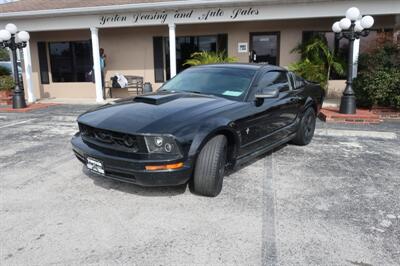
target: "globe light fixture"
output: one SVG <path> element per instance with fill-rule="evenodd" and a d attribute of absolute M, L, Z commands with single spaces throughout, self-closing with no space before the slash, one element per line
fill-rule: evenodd
<path fill-rule="evenodd" d="M 13 71 L 15 83 L 15 86 L 13 94 L 13 109 L 25 108 L 26 106 L 25 96 L 24 89 L 21 83 L 19 76 L 17 62 L 17 50 L 25 48 L 30 38 L 29 33 L 25 31 L 18 32 L 18 27 L 14 24 L 10 23 L 6 25 L 5 29 L 0 30 L 0 47 L 4 48 L 8 48 L 12 51 L 13 67 Z"/>
<path fill-rule="evenodd" d="M 356 32 L 361 32 L 365 29 L 361 26 L 361 20 L 360 22 L 359 20 L 355 22 L 355 27 L 354 28 Z"/>
<path fill-rule="evenodd" d="M 18 30 L 17 26 L 14 24 L 10 23 L 6 25 L 5 29 L 9 32 L 11 33 L 9 34 L 16 34 Z"/>
<path fill-rule="evenodd" d="M 366 16 L 362 17 L 361 21 L 361 25 L 364 29 L 368 29 L 372 27 L 374 23 L 374 21 L 373 17 L 368 15 L 369 16 Z"/>
<path fill-rule="evenodd" d="M 332 26 L 332 31 L 335 32 L 335 38 L 340 40 L 344 38 L 349 40 L 349 46 L 348 61 L 347 74 L 346 87 L 341 98 L 340 108 L 339 112 L 345 114 L 352 114 L 356 113 L 356 100 L 354 92 L 352 88 L 353 76 L 353 65 L 354 45 L 354 41 L 357 39 L 368 36 L 369 30 L 374 24 L 374 19 L 370 15 L 362 17 L 361 16 L 359 9 L 355 7 L 350 7 L 346 12 L 346 17 L 341 19 L 339 22 L 335 22 Z"/>
<path fill-rule="evenodd" d="M 1 30 L 0 31 L 0 37 L 3 41 L 7 41 L 11 39 L 11 33 L 8 31 L 4 29 L 3 29 Z"/>
<path fill-rule="evenodd" d="M 342 30 L 340 26 L 340 22 L 339 21 L 335 22 L 332 26 L 332 31 L 336 33 L 340 33 Z"/>
<path fill-rule="evenodd" d="M 20 31 L 18 34 L 19 39 L 23 42 L 28 42 L 30 38 L 30 36 L 28 32 L 24 31 Z"/>
<path fill-rule="evenodd" d="M 355 7 L 353 7 L 349 8 L 346 12 L 346 18 L 348 18 L 350 20 L 357 20 L 359 18 L 360 14 L 360 13 L 359 9 Z"/>
<path fill-rule="evenodd" d="M 351 20 L 347 18 L 342 18 L 339 23 L 340 27 L 342 30 L 346 30 L 350 28 L 351 24 Z"/>

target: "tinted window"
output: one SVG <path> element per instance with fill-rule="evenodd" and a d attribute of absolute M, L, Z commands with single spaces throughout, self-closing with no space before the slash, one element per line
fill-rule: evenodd
<path fill-rule="evenodd" d="M 164 64 L 163 45 L 163 37 L 153 37 L 153 44 L 154 64 L 155 82 L 164 82 Z"/>
<path fill-rule="evenodd" d="M 75 42 L 59 42 L 49 43 L 49 49 L 51 68 L 52 78 L 53 82 L 90 82 L 91 80 L 89 73 L 92 69 L 93 63 L 91 49 L 91 45 L 90 41 L 77 41 Z"/>
<path fill-rule="evenodd" d="M 241 100 L 245 95 L 255 74 L 256 70 L 246 69 L 240 69 L 220 67 L 202 67 L 198 68 L 191 68 L 179 74 L 164 85 L 160 90 L 179 92 L 190 92 L 215 95 L 235 100 Z"/>
<path fill-rule="evenodd" d="M 305 80 L 302 78 L 294 74 L 293 73 L 294 81 L 294 88 L 297 89 L 298 89 L 304 86 L 305 84 Z"/>
<path fill-rule="evenodd" d="M 288 80 L 286 72 L 276 71 L 271 71 L 266 73 L 265 73 L 258 83 L 258 87 L 261 88 L 266 88 L 273 85 L 285 86 L 286 84 L 288 87 Z"/>
<path fill-rule="evenodd" d="M 277 65 L 279 64 L 278 60 L 279 48 L 279 33 L 252 33 L 250 37 L 250 42 L 251 51 L 252 55 L 250 59 L 251 62 L 262 63 Z"/>
<path fill-rule="evenodd" d="M 182 36 L 176 37 L 176 54 L 177 74 L 184 70 L 191 66 L 183 64 L 190 58 L 193 53 L 202 51 L 217 52 L 227 52 L 227 34 L 217 34 L 219 35 L 199 36 Z M 169 80 L 170 78 L 170 73 L 169 50 L 169 40 L 166 36 L 164 39 L 164 49 L 165 61 L 166 79 Z"/>
<path fill-rule="evenodd" d="M 291 89 L 295 89 L 296 88 L 295 83 L 295 74 L 291 72 L 288 72 L 288 76 Z"/>
<path fill-rule="evenodd" d="M 46 43 L 44 42 L 38 42 L 38 49 L 39 63 L 40 73 L 41 83 L 44 84 L 49 84 L 49 79 L 48 60 L 47 54 Z"/>

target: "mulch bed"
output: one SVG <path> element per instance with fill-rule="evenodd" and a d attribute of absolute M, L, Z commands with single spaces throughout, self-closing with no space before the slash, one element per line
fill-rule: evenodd
<path fill-rule="evenodd" d="M 400 109 L 397 109 L 385 107 L 374 107 L 370 109 L 357 109 L 355 114 L 340 114 L 338 108 L 322 108 L 318 116 L 321 120 L 330 123 L 339 123 L 362 124 L 378 124 L 384 120 L 391 120 L 396 119 L 400 120 Z"/>
<path fill-rule="evenodd" d="M 319 114 L 319 118 L 323 121 L 330 123 L 338 123 L 361 124 L 379 124 L 382 120 L 380 116 L 376 114 L 369 110 L 363 109 L 357 109 L 355 114 L 343 114 L 339 113 L 339 109 L 335 108 L 322 108 Z"/>
<path fill-rule="evenodd" d="M 30 104 L 25 108 L 17 109 L 13 109 L 11 105 L 0 105 L 0 112 L 5 112 L 20 113 L 24 113 L 36 110 L 45 109 L 51 106 L 59 105 L 61 104 L 53 103 L 32 103 L 34 104 Z"/>
<path fill-rule="evenodd" d="M 400 120 L 400 109 L 397 109 L 385 107 L 373 107 L 372 110 L 373 113 L 379 115 L 381 119 L 385 119 L 384 120 L 388 119 L 392 120 L 390 119 Z"/>

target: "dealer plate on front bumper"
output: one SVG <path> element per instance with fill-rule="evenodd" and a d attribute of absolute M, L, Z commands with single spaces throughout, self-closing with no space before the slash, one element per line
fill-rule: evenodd
<path fill-rule="evenodd" d="M 103 164 L 102 162 L 96 159 L 88 157 L 87 159 L 87 163 L 86 165 L 89 170 L 97 174 L 104 175 L 105 173 L 104 169 Z"/>

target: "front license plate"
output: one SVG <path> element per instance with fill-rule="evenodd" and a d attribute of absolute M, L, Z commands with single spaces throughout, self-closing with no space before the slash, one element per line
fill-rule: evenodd
<path fill-rule="evenodd" d="M 102 162 L 93 158 L 89 158 L 88 156 L 87 160 L 87 164 L 86 165 L 89 170 L 95 173 L 103 175 L 105 174 L 104 168 Z"/>

